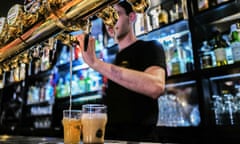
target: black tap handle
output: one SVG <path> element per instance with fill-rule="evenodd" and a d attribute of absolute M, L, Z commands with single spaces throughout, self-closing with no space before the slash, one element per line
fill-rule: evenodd
<path fill-rule="evenodd" d="M 84 51 L 87 51 L 89 40 L 89 33 L 88 33 L 84 35 Z"/>

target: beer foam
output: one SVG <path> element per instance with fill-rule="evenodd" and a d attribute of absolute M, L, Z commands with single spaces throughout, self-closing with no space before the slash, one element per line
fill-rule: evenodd
<path fill-rule="evenodd" d="M 86 119 L 84 118 L 89 119 L 93 118 L 102 119 L 107 119 L 107 117 L 106 113 L 83 113 L 81 117 L 82 119 Z"/>

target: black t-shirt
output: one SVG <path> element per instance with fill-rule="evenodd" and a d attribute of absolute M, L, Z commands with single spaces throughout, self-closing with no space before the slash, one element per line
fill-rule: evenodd
<path fill-rule="evenodd" d="M 107 94 L 105 100 L 106 104 L 108 107 L 108 127 L 121 126 L 125 125 L 127 127 L 151 126 L 155 126 L 157 122 L 158 114 L 158 101 L 156 98 L 155 100 L 149 97 L 133 91 L 127 89 L 109 80 L 108 83 Z M 138 40 L 133 44 L 119 52 L 116 57 L 114 64 L 131 69 L 137 70 L 139 71 L 143 71 L 150 66 L 159 66 L 166 69 L 165 56 L 164 51 L 160 43 L 156 41 L 146 41 Z"/>

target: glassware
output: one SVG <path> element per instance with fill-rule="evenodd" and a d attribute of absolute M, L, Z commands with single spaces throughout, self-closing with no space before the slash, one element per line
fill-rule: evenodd
<path fill-rule="evenodd" d="M 74 110 L 68 109 L 70 110 L 64 110 L 63 113 L 63 117 L 62 122 L 64 129 L 64 144 L 78 144 L 80 143 L 81 127 L 81 110 Z"/>
<path fill-rule="evenodd" d="M 83 139 L 83 143 L 94 143 L 103 144 L 104 142 L 105 128 L 107 121 L 107 116 L 106 111 L 107 113 L 107 108 L 105 105 L 99 104 L 86 104 L 82 106 L 82 127 Z"/>

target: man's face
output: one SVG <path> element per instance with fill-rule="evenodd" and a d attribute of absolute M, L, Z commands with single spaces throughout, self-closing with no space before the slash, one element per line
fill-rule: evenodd
<path fill-rule="evenodd" d="M 116 4 L 114 7 L 117 12 L 119 17 L 117 22 L 115 26 L 114 27 L 106 26 L 107 31 L 109 35 L 109 36 L 114 37 L 115 37 L 117 41 L 118 40 L 126 36 L 129 31 L 130 27 L 130 23 L 129 16 L 126 14 L 125 9 L 120 6 Z"/>

